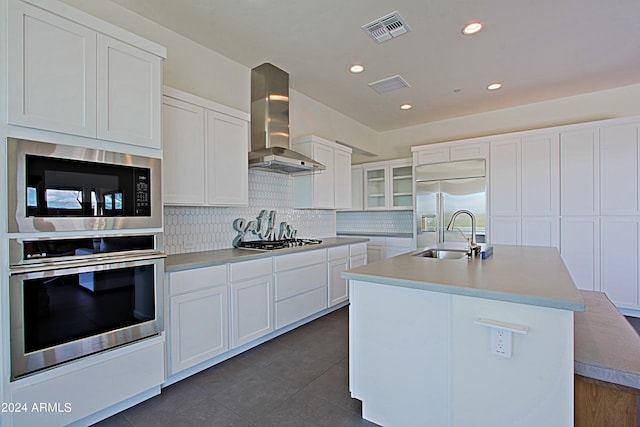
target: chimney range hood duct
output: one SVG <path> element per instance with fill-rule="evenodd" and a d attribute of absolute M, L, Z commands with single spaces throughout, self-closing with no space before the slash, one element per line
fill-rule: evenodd
<path fill-rule="evenodd" d="M 249 154 L 249 168 L 259 169 L 288 174 L 307 173 L 324 170 L 325 166 L 301 154 L 289 149 L 289 74 L 267 62 L 251 70 L 251 150 Z"/>

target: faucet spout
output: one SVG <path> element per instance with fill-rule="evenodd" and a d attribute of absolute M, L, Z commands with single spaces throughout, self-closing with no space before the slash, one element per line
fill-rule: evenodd
<path fill-rule="evenodd" d="M 453 213 L 451 217 L 450 221 L 446 228 L 448 230 L 452 230 L 454 227 L 455 221 L 458 216 L 462 214 L 465 214 L 469 216 L 471 220 L 472 226 L 471 236 L 469 244 L 469 251 L 474 252 L 477 256 L 480 252 L 480 248 L 477 244 L 476 237 L 476 218 L 474 214 L 470 211 L 465 209 L 461 209 Z"/>

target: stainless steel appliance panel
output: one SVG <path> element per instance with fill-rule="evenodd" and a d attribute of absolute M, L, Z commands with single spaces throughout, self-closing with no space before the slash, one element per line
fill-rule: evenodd
<path fill-rule="evenodd" d="M 18 139 L 7 138 L 8 204 L 8 229 L 9 233 L 26 232 L 86 231 L 162 228 L 161 173 L 161 160 L 159 159 L 114 152 Z M 85 175 L 106 185 L 111 182 L 101 171 L 101 165 L 106 169 L 115 166 L 133 170 L 137 168 L 148 170 L 150 182 L 129 183 L 129 193 L 126 197 L 135 199 L 136 207 L 142 206 L 143 215 L 126 215 L 116 209 L 109 210 L 98 203 L 94 204 L 93 212 L 82 211 L 71 216 L 58 216 L 53 212 L 46 214 L 34 215 L 28 211 L 28 190 L 26 165 L 28 156 L 34 156 L 78 162 L 79 165 L 91 163 L 93 170 Z M 60 173 L 51 177 L 61 186 L 74 181 L 70 174 Z M 112 204 L 114 195 L 105 194 L 104 198 L 110 198 Z M 148 197 L 148 206 L 145 205 L 144 197 Z"/>
<path fill-rule="evenodd" d="M 472 160 L 415 166 L 415 211 L 416 243 L 418 248 L 432 246 L 439 243 L 455 241 L 464 242 L 464 238 L 471 236 L 471 219 L 466 217 L 460 217 L 456 222 L 456 229 L 448 231 L 446 227 L 455 211 L 462 209 L 470 210 L 476 216 L 477 224 L 477 233 L 479 241 L 483 242 L 486 226 L 486 194 L 485 163 L 483 159 Z"/>
<path fill-rule="evenodd" d="M 143 259 L 139 257 L 116 257 L 105 263 L 90 262 L 76 266 L 60 266 L 42 270 L 37 267 L 23 267 L 12 271 L 9 281 L 10 291 L 10 320 L 11 380 L 69 361 L 161 333 L 163 329 L 163 296 L 164 254 L 157 254 Z"/>

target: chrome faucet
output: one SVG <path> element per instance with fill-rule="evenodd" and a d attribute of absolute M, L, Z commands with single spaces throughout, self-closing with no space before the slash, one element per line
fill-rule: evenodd
<path fill-rule="evenodd" d="M 468 255 L 471 256 L 473 252 L 477 256 L 480 252 L 480 248 L 476 241 L 476 220 L 475 216 L 472 212 L 468 210 L 462 209 L 454 212 L 449 223 L 446 228 L 448 230 L 453 230 L 456 218 L 461 214 L 467 214 L 471 219 L 472 226 L 471 237 L 469 241 Z"/>

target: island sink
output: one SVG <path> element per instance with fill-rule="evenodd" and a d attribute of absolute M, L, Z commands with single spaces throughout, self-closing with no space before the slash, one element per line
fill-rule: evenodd
<path fill-rule="evenodd" d="M 414 256 L 419 257 L 439 259 L 462 259 L 467 257 L 467 251 L 463 250 L 439 249 L 431 248 L 414 254 Z"/>

